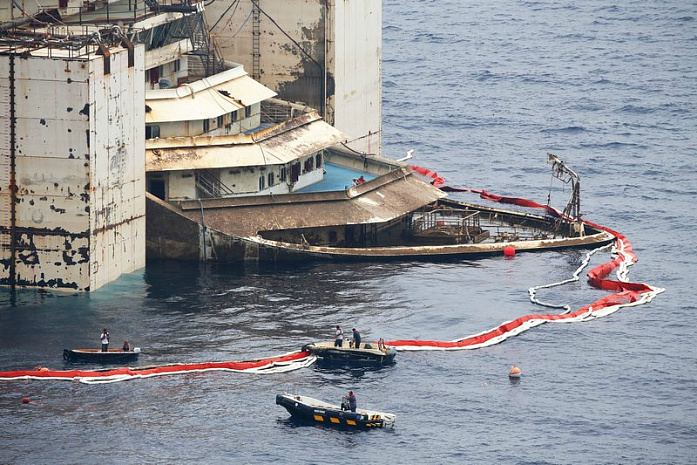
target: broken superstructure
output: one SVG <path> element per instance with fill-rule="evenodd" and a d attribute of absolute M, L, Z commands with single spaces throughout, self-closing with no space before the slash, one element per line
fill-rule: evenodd
<path fill-rule="evenodd" d="M 257 82 L 275 44 L 259 40 L 263 23 L 258 16 L 252 24 L 252 77 L 239 62 L 221 59 L 208 33 L 201 2 L 190 0 L 53 0 L 55 8 L 13 16 L 16 7 L 0 10 L 5 20 L 0 29 L 0 264 L 0 285 L 92 290 L 144 265 L 146 257 L 198 261 L 249 262 L 318 259 L 390 259 L 474 256 L 500 253 L 509 244 L 521 251 L 593 246 L 611 241 L 612 236 L 581 222 L 578 177 L 555 157 L 551 159 L 557 176 L 574 187 L 568 208 L 558 216 L 537 215 L 448 200 L 447 194 L 403 163 L 379 156 L 379 109 L 372 113 L 373 90 L 363 104 L 354 102 L 350 72 L 343 72 L 337 46 L 360 32 L 349 20 L 340 31 L 333 26 L 352 15 L 373 14 L 380 0 L 370 0 L 361 8 L 349 11 L 332 2 L 314 4 L 322 39 L 313 36 L 307 43 L 326 45 L 325 51 L 306 55 L 298 64 L 288 52 L 286 39 L 275 46 L 285 49 L 281 64 L 266 79 L 276 90 Z M 323 73 L 313 89 L 314 71 L 294 82 L 289 75 L 308 59 Z M 370 46 L 360 52 L 362 63 L 371 63 L 379 34 L 371 28 L 365 34 Z M 319 113 L 304 102 L 277 100 L 277 92 L 292 95 L 299 90 L 310 101 L 319 101 Z M 283 5 L 263 10 L 252 0 L 252 13 L 270 19 L 287 11 Z M 349 127 L 351 135 L 327 123 Z M 371 83 L 380 69 L 363 77 Z"/>

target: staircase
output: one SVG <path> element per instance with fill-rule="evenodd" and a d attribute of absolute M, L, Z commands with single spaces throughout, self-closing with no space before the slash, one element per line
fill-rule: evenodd
<path fill-rule="evenodd" d="M 195 182 L 197 190 L 200 194 L 200 198 L 217 198 L 236 194 L 230 188 L 220 181 L 216 173 L 211 170 L 196 170 L 195 175 Z"/>

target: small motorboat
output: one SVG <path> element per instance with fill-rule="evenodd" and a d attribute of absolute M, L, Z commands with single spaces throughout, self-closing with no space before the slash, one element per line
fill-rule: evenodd
<path fill-rule="evenodd" d="M 105 352 L 100 349 L 64 349 L 63 353 L 63 357 L 66 361 L 76 363 L 123 363 L 132 362 L 137 360 L 141 352 L 140 348 L 137 347 L 127 351 L 120 349 L 110 349 Z"/>
<path fill-rule="evenodd" d="M 283 393 L 276 395 L 276 404 L 284 407 L 296 419 L 338 427 L 366 429 L 393 427 L 396 419 L 396 415 L 382 412 L 357 408 L 355 413 L 339 405 L 335 405 L 309 397 L 295 394 Z"/>
<path fill-rule="evenodd" d="M 394 347 L 386 346 L 383 342 L 373 343 L 361 343 L 359 347 L 354 347 L 346 343 L 342 346 L 338 347 L 334 346 L 334 341 L 327 342 L 318 342 L 307 344 L 301 348 L 303 351 L 307 351 L 316 356 L 318 360 L 324 362 L 354 365 L 383 365 L 393 363 L 397 352 Z"/>

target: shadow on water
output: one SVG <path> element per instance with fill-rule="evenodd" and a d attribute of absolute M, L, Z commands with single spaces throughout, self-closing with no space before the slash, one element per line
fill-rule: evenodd
<path fill-rule="evenodd" d="M 347 374 L 356 379 L 360 379 L 368 373 L 376 372 L 392 368 L 396 365 L 396 362 L 386 364 L 369 366 L 353 364 L 344 362 L 330 361 L 318 359 L 312 367 L 312 369 L 321 372 Z"/>

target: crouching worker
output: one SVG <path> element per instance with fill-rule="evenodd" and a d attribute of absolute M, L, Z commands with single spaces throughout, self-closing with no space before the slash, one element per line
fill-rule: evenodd
<path fill-rule="evenodd" d="M 132 350 L 132 347 L 129 341 L 127 340 L 125 340 L 123 344 L 122 350 L 128 352 Z"/>

